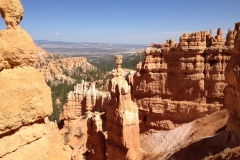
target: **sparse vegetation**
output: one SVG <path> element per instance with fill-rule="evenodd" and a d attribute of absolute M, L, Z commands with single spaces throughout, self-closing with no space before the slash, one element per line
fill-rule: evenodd
<path fill-rule="evenodd" d="M 67 132 L 65 132 L 64 137 L 64 143 L 65 145 L 69 143 L 69 136 L 71 133 L 71 127 L 69 125 L 67 128 Z"/>
<path fill-rule="evenodd" d="M 220 153 L 221 158 L 225 158 L 227 154 L 231 149 L 229 148 L 225 148 L 227 149 L 223 149 L 225 150 Z"/>
<path fill-rule="evenodd" d="M 60 83 L 56 85 L 52 85 L 50 81 L 48 81 L 47 84 L 50 87 L 51 91 L 52 100 L 53 112 L 49 117 L 49 120 L 52 121 L 59 121 L 59 116 L 63 108 L 63 106 L 67 101 L 67 94 L 72 90 L 73 90 L 75 84 L 69 84 L 65 81 L 64 83 Z M 59 99 L 61 103 L 61 104 L 58 105 L 55 103 L 57 98 L 58 99 Z"/>

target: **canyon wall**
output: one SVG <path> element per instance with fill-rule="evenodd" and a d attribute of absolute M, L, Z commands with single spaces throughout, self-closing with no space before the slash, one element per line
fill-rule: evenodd
<path fill-rule="evenodd" d="M 88 129 L 86 146 L 88 150 L 87 157 L 91 159 L 136 159 L 161 159 L 174 158 L 178 157 L 183 159 L 195 155 L 196 159 L 200 159 L 204 157 L 213 144 L 219 146 L 211 153 L 217 153 L 223 148 L 225 141 L 215 143 L 216 139 L 223 138 L 225 133 L 226 139 L 230 139 L 229 146 L 238 146 L 238 133 L 237 103 L 235 104 L 237 97 L 237 82 L 233 77 L 238 78 L 240 69 L 238 67 L 238 53 L 239 47 L 237 38 L 239 31 L 239 23 L 237 23 L 234 31 L 229 30 L 225 41 L 219 28 L 216 36 L 212 36 L 212 32 L 208 33 L 204 31 L 189 34 L 185 33 L 180 37 L 180 41 L 177 45 L 172 39 L 167 40 L 166 44 L 161 45 L 157 44 L 153 44 L 145 50 L 145 60 L 137 66 L 137 72 L 131 71 L 126 73 L 121 67 L 121 56 L 115 56 L 115 61 L 118 67 L 112 71 L 112 78 L 109 83 L 109 93 L 102 94 L 95 89 L 94 83 L 89 83 L 83 81 L 75 86 L 73 91 L 68 94 L 68 102 L 65 104 L 62 116 L 66 127 L 69 126 L 87 113 L 88 121 Z M 193 151 L 194 147 L 209 137 L 215 137 L 209 142 L 212 145 L 202 145 L 205 149 L 200 147 L 202 151 L 198 155 Z M 228 122 L 227 131 L 223 132 L 226 126 L 229 115 L 225 108 L 230 111 L 230 117 Z M 229 93 L 225 98 L 223 93 Z M 228 82 L 230 85 L 226 88 Z"/>
<path fill-rule="evenodd" d="M 233 37 L 232 39 L 234 42 L 234 51 L 233 49 L 234 54 L 233 54 L 229 63 L 226 69 L 226 80 L 228 84 L 229 85 L 225 88 L 224 95 L 225 95 L 224 102 L 224 106 L 226 107 L 230 114 L 230 116 L 227 127 L 226 141 L 230 144 L 227 145 L 232 148 L 240 145 L 240 130 L 239 126 L 240 122 L 240 110 L 239 112 L 240 104 L 240 85 L 239 78 L 240 70 L 239 66 L 240 62 L 240 22 L 235 24 L 235 30 L 232 32 L 230 29 L 228 33 L 229 37 Z"/>
<path fill-rule="evenodd" d="M 190 33 L 184 33 L 180 38 L 178 44 L 174 43 L 172 39 L 168 40 L 164 45 L 153 44 L 145 50 L 145 60 L 137 66 L 137 72 L 134 76 L 133 95 L 134 99 L 137 103 L 139 108 L 140 126 L 142 132 L 146 131 L 150 129 L 165 130 L 172 129 L 183 123 L 187 123 L 224 108 L 223 105 L 224 89 L 227 84 L 225 78 L 225 69 L 232 54 L 232 47 L 227 38 L 226 45 L 224 45 L 221 29 L 218 29 L 216 36 L 212 36 L 212 32 L 202 31 L 189 34 Z"/>
<path fill-rule="evenodd" d="M 173 159 L 179 158 L 180 159 L 189 159 L 192 157 L 197 160 L 204 159 L 208 160 L 209 159 L 213 160 L 214 159 L 239 159 L 239 147 L 240 143 L 239 124 L 239 64 L 240 60 L 239 57 L 240 49 L 239 51 L 240 41 L 240 22 L 235 23 L 235 29 L 232 31 L 230 28 L 228 31 L 225 44 L 220 47 L 221 51 L 230 55 L 231 55 L 231 59 L 229 60 L 228 64 L 225 69 L 225 77 L 227 85 L 224 90 L 224 98 L 223 102 L 224 108 L 226 108 L 229 114 L 229 117 L 226 126 L 222 131 L 212 136 L 208 137 L 204 137 L 195 142 L 188 146 L 180 149 L 168 158 Z"/>

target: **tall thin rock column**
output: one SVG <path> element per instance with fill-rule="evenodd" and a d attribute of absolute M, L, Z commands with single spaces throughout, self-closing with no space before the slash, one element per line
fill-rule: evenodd
<path fill-rule="evenodd" d="M 111 101 L 109 107 L 107 111 L 107 132 L 108 136 L 107 143 L 107 158 L 110 160 L 117 160 L 115 159 L 124 160 L 137 160 L 141 159 L 140 148 L 139 120 L 138 113 L 138 108 L 136 104 L 131 100 L 131 88 L 127 81 L 125 76 L 124 78 L 124 72 L 121 67 L 122 61 L 122 55 L 115 55 L 114 60 L 118 68 L 112 72 L 112 78 L 110 81 L 108 89 L 111 95 Z"/>

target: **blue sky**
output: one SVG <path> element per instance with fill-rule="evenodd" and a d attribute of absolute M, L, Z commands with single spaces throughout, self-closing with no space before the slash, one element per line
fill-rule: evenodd
<path fill-rule="evenodd" d="M 180 35 L 185 32 L 190 32 L 213 29 L 214 36 L 218 27 L 222 28 L 225 37 L 226 32 L 228 28 L 234 28 L 235 22 L 240 22 L 240 0 L 190 0 L 172 0 L 168 1 L 160 0 L 21 0 L 25 10 L 25 14 L 20 25 L 32 36 L 34 40 L 53 40 L 75 42 L 88 42 L 111 43 L 138 44 L 162 43 L 167 39 L 173 38 L 177 42 Z M 3 21 L 0 21 L 0 29 L 7 28 Z"/>

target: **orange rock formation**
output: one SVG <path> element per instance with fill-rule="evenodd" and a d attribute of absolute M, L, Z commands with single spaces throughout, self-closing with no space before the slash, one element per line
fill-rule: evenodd
<path fill-rule="evenodd" d="M 5 68 L 12 68 L 18 66 L 24 66 L 31 65 L 35 62 L 36 56 L 36 47 L 30 35 L 23 29 L 18 25 L 22 19 L 24 12 L 24 10 L 19 0 L 4 0 L 0 2 L 0 12 L 7 26 L 7 29 L 5 30 L 0 31 L 0 43 L 1 41 L 0 50 L 0 71 L 4 69 Z"/>
<path fill-rule="evenodd" d="M 67 99 L 67 103 L 63 106 L 62 119 L 69 120 L 73 120 L 85 114 L 85 112 L 103 111 L 105 112 L 106 111 L 106 107 L 109 101 L 109 97 L 107 93 L 105 93 L 98 91 L 95 87 L 95 83 L 84 82 L 84 80 L 81 80 L 83 81 L 75 86 L 74 87 L 74 91 L 69 92 L 68 95 Z"/>
<path fill-rule="evenodd" d="M 174 128 L 180 124 L 190 122 L 207 114 L 212 113 L 223 108 L 223 90 L 227 84 L 224 76 L 226 66 L 231 56 L 230 48 L 227 46 L 223 46 L 221 29 L 218 29 L 217 35 L 214 39 L 211 34 L 207 34 L 207 31 L 196 32 L 191 34 L 185 33 L 181 36 L 177 48 L 173 44 L 173 40 L 171 39 L 167 41 L 163 48 L 156 47 L 153 45 L 145 50 L 145 60 L 137 66 L 137 72 L 134 76 L 134 83 L 133 90 L 134 100 L 138 103 L 141 124 L 140 127 L 142 132 L 152 129 L 168 130 Z M 208 48 L 208 39 L 212 40 Z"/>
<path fill-rule="evenodd" d="M 127 81 L 125 76 L 121 67 L 122 59 L 121 55 L 114 56 L 114 60 L 118 68 L 112 73 L 114 77 L 110 80 L 109 87 L 109 91 L 111 95 L 111 101 L 107 110 L 107 116 L 106 114 L 107 122 L 107 136 L 108 134 L 107 143 L 107 157 L 109 160 L 120 159 L 125 159 L 134 160 L 141 159 L 139 126 L 138 109 L 137 105 L 131 100 L 131 87 Z"/>
<path fill-rule="evenodd" d="M 92 116 L 91 114 L 91 119 L 89 116 L 88 123 L 88 136 L 87 143 L 86 145 L 89 152 L 87 155 L 87 159 L 101 160 L 105 160 L 106 158 L 106 140 L 105 136 L 103 132 L 102 125 L 103 125 L 102 122 L 101 114 L 98 112 L 94 112 Z"/>
<path fill-rule="evenodd" d="M 210 58 L 210 63 L 214 62 L 215 64 L 212 70 L 208 70 L 209 65 L 206 65 L 206 71 L 212 71 L 205 75 L 207 76 L 205 82 L 209 84 L 209 80 L 212 80 L 212 86 L 215 82 L 215 89 L 219 89 L 220 93 L 221 93 L 224 87 L 224 99 L 223 103 L 224 107 L 229 111 L 230 115 L 228 120 L 226 130 L 225 127 L 219 130 L 221 131 L 216 134 L 216 133 L 209 137 L 199 137 L 198 141 L 194 142 L 191 144 L 187 144 L 183 147 L 178 147 L 174 154 L 169 157 L 169 153 L 167 157 L 169 159 L 189 159 L 193 158 L 197 160 L 203 159 L 205 156 L 205 159 L 238 159 L 239 155 L 237 151 L 239 151 L 238 145 L 240 145 L 239 140 L 239 113 L 238 109 L 239 89 L 238 85 L 239 71 L 238 67 L 240 60 L 239 54 L 240 52 L 240 40 L 238 36 L 240 35 L 240 23 L 236 23 L 234 31 L 229 30 L 226 40 L 225 45 L 219 46 L 217 48 L 215 44 L 214 44 L 206 49 L 206 55 L 210 54 L 214 58 Z M 218 87 L 218 83 L 227 83 L 227 86 Z M 228 65 L 224 64 L 224 61 L 226 61 L 226 57 L 230 57 L 231 55 L 231 59 L 227 61 Z M 207 157 L 210 153 L 219 155 Z M 219 113 L 219 111 L 209 115 L 211 116 L 215 115 Z M 221 36 L 221 31 L 218 29 L 218 35 Z M 214 96 L 218 97 L 219 93 Z M 202 132 L 206 129 L 202 128 Z M 211 127 L 217 127 L 215 125 Z M 211 103 L 212 101 L 206 102 Z M 224 78 L 226 81 L 224 82 Z M 221 103 L 221 101 L 218 102 Z"/>
<path fill-rule="evenodd" d="M 50 89 L 46 84 L 42 75 L 32 67 L 28 66 L 32 64 L 35 60 L 36 48 L 31 36 L 18 25 L 22 18 L 24 11 L 22 6 L 19 0 L 4 0 L 0 2 L 0 12 L 7 26 L 7 30 L 0 31 L 0 84 L 0 111 L 0 157 L 2 160 L 19 159 L 19 160 L 34 159 L 44 160 L 48 158 L 49 146 L 49 142 L 46 136 L 45 124 L 44 119 L 50 115 L 52 111 L 51 100 L 51 93 Z"/>
<path fill-rule="evenodd" d="M 95 87 L 95 83 L 84 82 L 82 79 L 82 82 L 78 84 L 74 87 L 74 91 L 69 92 L 67 102 L 63 107 L 63 110 L 61 114 L 61 118 L 64 122 L 64 127 L 61 132 L 65 131 L 64 136 L 66 142 L 66 137 L 69 142 L 64 144 L 70 145 L 73 150 L 71 155 L 72 159 L 82 159 L 83 157 L 82 155 L 87 151 L 86 144 L 90 152 L 87 155 L 88 158 L 100 159 L 106 157 L 105 152 L 105 138 L 102 129 L 101 123 L 102 119 L 97 114 L 99 111 L 104 113 L 107 109 L 107 105 L 109 102 L 109 95 L 110 94 L 98 91 Z M 104 148 L 99 148 L 99 143 Z M 93 112 L 95 113 L 93 117 Z"/>
<path fill-rule="evenodd" d="M 151 44 L 151 47 L 145 50 L 146 57 L 144 61 L 137 66 L 137 72 L 130 71 L 129 73 L 125 71 L 121 68 L 122 58 L 120 55 L 114 57 L 117 68 L 112 71 L 112 78 L 109 84 L 109 89 L 110 95 L 98 96 L 99 92 L 95 89 L 94 84 L 83 82 L 74 87 L 74 91 L 70 92 L 68 96 L 68 101 L 64 108 L 63 114 L 65 127 L 73 126 L 86 111 L 88 114 L 88 133 L 87 142 L 80 142 L 87 146 L 88 151 L 87 158 L 92 159 L 164 159 L 173 158 L 188 159 L 191 155 L 197 159 L 201 159 L 205 156 L 208 150 L 215 154 L 219 152 L 225 146 L 239 146 L 238 142 L 239 132 L 238 133 L 237 103 L 232 103 L 237 101 L 237 79 L 239 74 L 238 63 L 239 42 L 237 38 L 239 34 L 239 23 L 236 23 L 234 31 L 227 34 L 226 42 L 224 43 L 222 36 L 221 29 L 218 29 L 217 36 L 213 37 L 211 31 L 209 34 L 205 31 L 197 32 L 189 34 L 185 33 L 181 36 L 178 45 L 171 39 L 161 46 L 157 44 Z M 84 153 L 84 147 L 79 151 L 77 145 L 72 145 L 74 149 L 72 156 L 73 159 Z M 226 126 L 229 114 L 223 105 L 223 103 L 230 112 L 230 118 L 228 122 L 227 131 L 223 132 Z M 207 144 L 201 144 L 208 137 Z M 225 137 L 226 141 L 216 141 Z M 224 100 L 224 88 L 227 95 Z M 216 145 L 218 146 L 213 150 L 209 149 Z M 231 56 L 235 57 L 229 62 Z M 141 133 L 139 129 L 139 122 L 140 122 Z M 229 68 L 225 73 L 225 67 Z M 230 84 L 225 90 L 228 82 Z M 107 98 L 111 98 L 110 103 Z M 200 150 L 198 154 L 194 152 Z M 231 43 L 234 38 L 234 44 Z"/>
<path fill-rule="evenodd" d="M 228 85 L 225 89 L 224 94 L 225 92 L 224 104 L 230 114 L 230 116 L 227 127 L 227 133 L 226 138 L 229 142 L 227 143 L 230 143 L 229 147 L 235 147 L 240 145 L 240 131 L 239 126 L 240 122 L 239 117 L 240 119 L 240 113 L 239 109 L 240 105 L 240 87 L 239 78 L 240 70 L 239 66 L 240 62 L 240 23 L 236 23 L 234 33 L 235 33 L 234 40 L 234 53 L 232 56 L 226 69 L 226 80 L 228 84 Z"/>
<path fill-rule="evenodd" d="M 94 70 L 96 69 L 94 66 L 87 62 L 87 59 L 84 57 L 75 57 L 61 58 L 57 58 L 53 55 L 47 52 L 41 48 L 39 47 L 37 47 L 37 60 L 34 64 L 34 67 L 40 72 L 44 75 L 46 81 L 50 81 L 54 83 L 54 82 L 58 81 L 62 81 L 62 82 L 66 81 L 70 83 L 74 83 L 76 81 L 70 77 L 68 76 L 70 75 L 79 67 L 81 67 L 84 73 L 90 70 Z M 67 72 L 68 75 L 64 74 Z"/>

